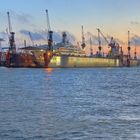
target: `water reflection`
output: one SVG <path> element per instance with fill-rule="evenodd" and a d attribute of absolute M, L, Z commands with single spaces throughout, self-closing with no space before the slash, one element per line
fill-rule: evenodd
<path fill-rule="evenodd" d="M 54 70 L 54 68 L 45 68 L 45 70 L 50 76 Z"/>

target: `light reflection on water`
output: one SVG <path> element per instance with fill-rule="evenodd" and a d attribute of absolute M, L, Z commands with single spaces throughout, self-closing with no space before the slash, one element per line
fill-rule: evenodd
<path fill-rule="evenodd" d="M 45 68 L 47 69 L 43 69 L 49 74 L 53 74 L 52 73 L 54 70 L 54 68 Z"/>
<path fill-rule="evenodd" d="M 52 140 L 61 140 L 63 139 L 70 140 L 81 139 L 79 140 L 92 139 L 140 139 L 140 79 L 140 68 L 104 68 L 100 69 L 96 68 L 78 69 L 77 68 L 71 69 L 12 69 L 0 68 L 0 135 L 0 139 L 11 139 L 16 140 L 22 139 L 45 140 L 43 139 Z"/>

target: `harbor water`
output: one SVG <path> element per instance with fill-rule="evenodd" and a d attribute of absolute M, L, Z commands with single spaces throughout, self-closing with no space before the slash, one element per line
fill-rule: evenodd
<path fill-rule="evenodd" d="M 1 67 L 0 70 L 0 140 L 94 140 L 98 139 L 113 140 L 139 140 L 140 138 L 140 67 L 130 68 L 89 68 L 51 69 L 32 69 L 26 68 L 10 69 Z"/>

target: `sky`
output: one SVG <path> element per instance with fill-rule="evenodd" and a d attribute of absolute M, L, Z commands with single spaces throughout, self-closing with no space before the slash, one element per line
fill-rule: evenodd
<path fill-rule="evenodd" d="M 113 36 L 122 45 L 127 46 L 127 33 L 130 29 L 130 36 L 132 40 L 131 43 L 133 47 L 134 41 L 138 47 L 140 44 L 140 4 L 140 0 L 0 0 L 0 38 L 6 39 L 5 31 L 8 26 L 7 20 L 7 16 L 6 12 L 9 10 L 11 19 L 12 27 L 13 31 L 16 33 L 16 39 L 18 44 L 22 45 L 24 39 L 28 40 L 29 45 L 31 42 L 28 33 L 29 30 L 32 34 L 34 41 L 37 41 L 37 43 L 45 43 L 46 39 L 46 31 L 47 27 L 45 10 L 48 9 L 49 13 L 51 28 L 55 33 L 55 41 L 61 41 L 61 32 L 66 31 L 69 33 L 69 37 L 71 37 L 73 41 L 81 41 L 81 25 L 85 26 L 84 27 L 85 39 L 89 41 L 89 36 L 92 35 L 93 39 L 93 44 L 96 45 L 97 43 L 97 32 L 96 28 L 100 28 L 102 32 L 103 32 L 105 36 L 109 37 Z"/>

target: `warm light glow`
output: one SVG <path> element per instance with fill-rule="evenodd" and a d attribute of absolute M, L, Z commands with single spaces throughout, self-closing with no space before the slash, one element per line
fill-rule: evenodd
<path fill-rule="evenodd" d="M 51 56 L 51 52 L 48 52 L 48 56 L 50 57 Z"/>
<path fill-rule="evenodd" d="M 54 69 L 52 68 L 46 68 L 45 71 L 49 74 L 51 74 L 52 73 Z"/>

